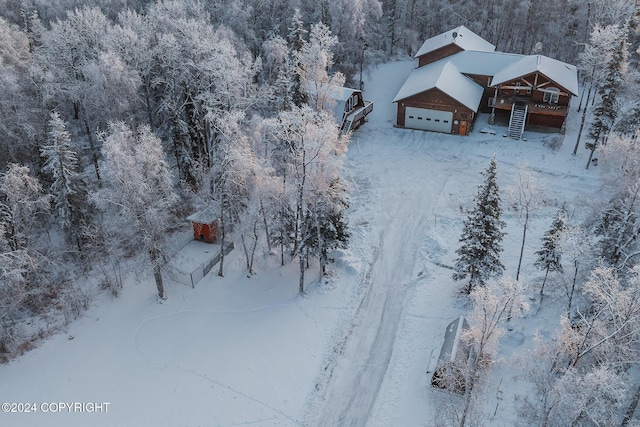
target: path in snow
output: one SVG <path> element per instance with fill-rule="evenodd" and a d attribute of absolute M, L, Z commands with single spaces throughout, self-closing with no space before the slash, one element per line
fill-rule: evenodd
<path fill-rule="evenodd" d="M 376 181 L 368 184 L 369 200 L 359 212 L 354 212 L 351 221 L 361 216 L 371 221 L 373 245 L 377 247 L 370 271 L 366 275 L 365 292 L 347 337 L 343 353 L 339 358 L 328 385 L 325 404 L 316 425 L 362 426 L 366 424 L 376 399 L 391 357 L 408 285 L 416 280 L 418 271 L 424 266 L 416 266 L 420 250 L 423 245 L 426 222 L 433 219 L 433 202 L 437 199 L 455 170 L 436 175 L 424 168 L 406 165 L 407 159 L 415 163 L 423 162 L 427 153 L 423 145 L 410 138 L 400 144 L 394 142 L 393 146 L 385 146 L 385 130 L 378 129 L 368 135 L 363 127 L 360 131 L 360 144 L 350 154 L 350 164 L 356 176 L 369 176 Z M 396 129 L 387 129 L 386 132 L 397 133 Z M 421 182 L 425 185 L 414 185 Z"/>

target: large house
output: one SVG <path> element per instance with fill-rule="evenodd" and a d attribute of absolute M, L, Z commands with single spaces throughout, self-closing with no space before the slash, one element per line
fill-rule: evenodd
<path fill-rule="evenodd" d="M 563 129 L 571 97 L 578 94 L 577 67 L 542 55 L 524 55 L 495 52 L 495 46 L 463 26 L 428 39 L 417 52 L 418 67 L 411 73 L 393 100 L 397 105 L 397 126 L 401 127 L 464 135 L 468 135 L 479 112 L 491 113 L 491 121 L 497 116 L 509 121 L 508 136 L 519 140 L 526 126 L 539 126 L 550 128 Z"/>

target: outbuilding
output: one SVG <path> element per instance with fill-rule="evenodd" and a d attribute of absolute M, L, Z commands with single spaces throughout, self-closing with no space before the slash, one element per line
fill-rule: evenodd
<path fill-rule="evenodd" d="M 187 217 L 186 219 L 190 221 L 193 229 L 194 239 L 200 241 L 207 243 L 216 243 L 218 236 L 218 217 L 213 208 L 206 208 Z"/>
<path fill-rule="evenodd" d="M 464 394 L 465 388 L 465 375 L 464 371 L 472 351 L 471 347 L 462 339 L 462 333 L 469 328 L 467 320 L 461 316 L 453 321 L 446 328 L 444 340 L 434 373 L 431 382 L 433 387 L 457 393 Z"/>

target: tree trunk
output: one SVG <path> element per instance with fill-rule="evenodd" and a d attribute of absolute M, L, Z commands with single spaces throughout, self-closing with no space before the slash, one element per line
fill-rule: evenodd
<path fill-rule="evenodd" d="M 153 265 L 154 277 L 158 293 L 158 298 L 162 300 L 166 299 L 164 293 L 164 289 L 163 280 L 161 272 L 161 255 L 160 250 L 156 248 L 152 248 L 149 252 L 152 265 Z"/>
<path fill-rule="evenodd" d="M 589 99 L 591 95 L 592 88 L 592 84 L 589 89 L 586 103 L 582 114 L 581 123 L 578 134 L 576 143 L 573 151 L 573 155 L 576 155 L 580 142 L 583 129 L 586 118 L 587 111 L 588 109 Z"/>
<path fill-rule="evenodd" d="M 574 294 L 577 277 L 578 271 L 578 265 L 579 265 L 577 260 L 574 260 L 574 273 L 572 285 L 571 290 L 569 294 L 568 308 L 567 311 L 567 317 L 570 321 L 571 315 L 571 309 L 573 296 Z"/>
<path fill-rule="evenodd" d="M 543 295 L 543 293 L 545 285 L 548 275 L 550 267 L 548 265 L 547 267 L 543 281 L 540 292 L 540 295 Z"/>
<path fill-rule="evenodd" d="M 271 246 L 270 235 L 269 231 L 267 218 L 262 199 L 260 199 L 260 210 L 262 214 L 265 229 L 265 233 L 267 246 L 269 252 L 271 252 Z"/>
<path fill-rule="evenodd" d="M 476 381 L 477 369 L 479 361 L 479 355 L 474 362 L 469 376 L 469 380 L 465 388 L 464 405 L 463 410 L 460 421 L 459 427 L 464 427 L 466 422 L 470 407 L 472 396 L 474 389 Z"/>
<path fill-rule="evenodd" d="M 98 181 L 101 181 L 100 173 L 97 155 L 96 146 L 95 140 L 87 119 L 86 113 L 82 107 L 82 118 L 83 122 L 88 138 L 90 145 L 92 160 L 94 167 L 96 175 Z"/>
<path fill-rule="evenodd" d="M 225 253 L 224 255 L 225 237 L 225 230 L 224 211 L 222 207 L 220 210 L 221 213 L 220 218 L 220 229 L 219 227 L 221 244 L 220 255 L 219 267 L 218 276 L 224 277 L 224 259 Z M 224 204 L 224 196 L 221 202 L 221 206 L 225 205 Z"/>
<path fill-rule="evenodd" d="M 298 255 L 299 261 L 299 292 L 300 294 L 304 294 L 304 286 L 305 266 L 305 262 L 304 257 L 302 253 L 302 251 L 300 251 Z"/>
<path fill-rule="evenodd" d="M 528 206 L 525 210 L 525 221 L 523 229 L 523 235 L 519 259 L 516 276 L 516 281 L 518 281 L 521 268 L 521 265 L 523 257 L 523 253 L 526 239 L 526 235 L 528 224 L 528 219 L 529 217 Z"/>

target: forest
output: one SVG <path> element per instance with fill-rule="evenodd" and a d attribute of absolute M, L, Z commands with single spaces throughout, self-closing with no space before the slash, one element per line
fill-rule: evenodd
<path fill-rule="evenodd" d="M 628 375 L 640 359 L 640 146 L 640 4 L 625 0 L 224 0 L 92 1 L 0 0 L 0 261 L 0 358 L 6 362 L 32 348 L 42 339 L 80 316 L 91 304 L 91 294 L 79 284 L 89 272 L 99 275 L 102 290 L 118 297 L 123 281 L 122 260 L 140 257 L 140 274 L 153 274 L 159 301 L 165 298 L 163 267 L 171 251 L 171 233 L 185 225 L 184 217 L 206 207 L 218 212 L 221 243 L 233 242 L 244 255 L 247 275 L 254 275 L 253 259 L 258 251 L 276 253 L 280 264 L 299 263 L 299 293 L 305 293 L 305 272 L 313 261 L 324 274 L 333 250 L 347 246 L 350 232 L 345 216 L 350 204 L 341 170 L 350 135 L 340 133 L 333 118 L 327 88 L 339 85 L 363 89 L 363 76 L 379 64 L 413 56 L 425 39 L 462 24 L 506 52 L 544 54 L 579 66 L 582 95 L 578 98 L 581 126 L 575 147 L 590 149 L 588 168 L 597 157 L 610 178 L 603 183 L 601 200 L 582 224 L 567 224 L 568 206 L 559 211 L 547 234 L 536 265 L 549 277 L 562 270 L 561 257 L 573 267 L 566 321 L 554 342 L 541 342 L 539 351 L 555 355 L 544 376 L 533 378 L 544 404 L 530 407 L 528 414 L 544 425 L 569 404 L 553 396 L 586 387 L 588 373 L 613 387 L 584 398 L 594 401 L 620 403 L 616 380 Z M 513 282 L 487 285 L 501 270 L 498 258 L 480 260 L 471 246 L 461 246 L 455 278 L 468 281 L 465 290 L 475 301 L 492 299 L 491 290 L 511 297 L 496 304 L 516 316 Z M 534 208 L 535 196 L 522 170 L 520 208 Z M 609 425 L 602 407 L 592 413 L 572 414 L 573 419 Z M 461 241 L 473 240 L 475 212 L 470 212 Z M 572 307 L 573 298 L 588 301 L 588 309 Z M 225 276 L 223 251 L 216 273 Z M 500 230 L 489 239 L 498 246 Z"/>

